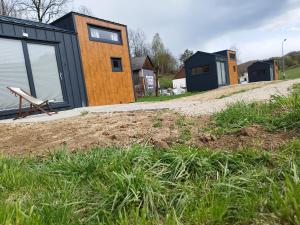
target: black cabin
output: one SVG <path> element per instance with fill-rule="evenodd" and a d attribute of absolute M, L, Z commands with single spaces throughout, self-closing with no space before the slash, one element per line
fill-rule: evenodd
<path fill-rule="evenodd" d="M 187 60 L 185 62 L 187 90 L 189 92 L 204 91 L 208 90 L 215 89 L 221 86 L 225 86 L 230 84 L 229 77 L 228 66 L 228 62 L 227 57 L 220 54 L 208 53 L 198 51 L 197 53 L 196 53 Z"/>
<path fill-rule="evenodd" d="M 278 79 L 278 70 L 274 61 L 275 60 L 269 60 L 265 61 L 258 61 L 254 63 L 248 67 L 248 72 L 249 82 L 269 81 L 276 80 Z"/>
<path fill-rule="evenodd" d="M 0 16 L 0 112 L 0 118 L 5 118 L 14 115 L 18 106 L 18 99 L 10 93 L 7 87 L 18 87 L 23 89 L 39 99 L 46 99 L 50 100 L 53 108 L 67 109 L 81 107 L 86 105 L 86 94 L 77 39 L 75 32 L 62 29 L 51 25 L 3 16 Z"/>

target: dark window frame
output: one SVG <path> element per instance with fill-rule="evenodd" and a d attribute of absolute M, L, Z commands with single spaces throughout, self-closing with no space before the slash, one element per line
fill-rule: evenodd
<path fill-rule="evenodd" d="M 210 72 L 210 65 L 205 65 L 201 66 L 193 67 L 191 70 L 191 75 L 194 76 L 205 74 Z"/>
<path fill-rule="evenodd" d="M 230 60 L 236 60 L 236 54 L 234 53 L 229 53 L 229 56 Z"/>
<path fill-rule="evenodd" d="M 60 81 L 63 97 L 64 102 L 55 103 L 51 103 L 53 108 L 57 109 L 60 108 L 66 108 L 71 106 L 70 103 L 67 93 L 67 90 L 63 68 L 59 47 L 59 42 L 57 41 L 48 41 L 38 40 L 28 39 L 16 37 L 11 37 L 3 35 L 0 34 L 0 38 L 13 40 L 20 41 L 22 46 L 23 54 L 27 76 L 28 81 L 29 85 L 30 93 L 33 97 L 37 97 L 36 94 L 31 65 L 30 58 L 28 50 L 28 44 L 37 44 L 49 46 L 53 46 L 55 48 L 55 52 L 58 69 L 59 72 L 61 76 Z M 3 116 L 8 116 L 12 115 L 16 113 L 18 109 L 11 109 L 7 110 L 0 110 L 0 117 Z M 29 108 L 24 108 L 24 110 L 29 110 Z"/>
<path fill-rule="evenodd" d="M 233 71 L 236 72 L 237 72 L 236 66 L 234 65 L 233 67 Z"/>
<path fill-rule="evenodd" d="M 112 72 L 123 72 L 122 58 L 118 57 L 111 57 L 111 60 Z M 117 60 L 119 65 L 120 66 L 116 67 L 114 65 L 114 61 Z"/>
<path fill-rule="evenodd" d="M 95 41 L 105 43 L 120 45 L 123 45 L 122 32 L 121 30 L 113 29 L 105 27 L 93 25 L 92 24 L 88 24 L 88 28 L 89 40 L 91 41 Z M 114 32 L 118 34 L 118 37 L 120 41 L 114 41 L 101 38 L 98 38 L 92 37 L 91 30 L 91 28 L 105 31 Z"/>

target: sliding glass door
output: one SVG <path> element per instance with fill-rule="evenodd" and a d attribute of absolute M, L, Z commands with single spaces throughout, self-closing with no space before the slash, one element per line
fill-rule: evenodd
<path fill-rule="evenodd" d="M 26 67 L 22 45 L 22 42 L 18 40 L 13 40 L 0 38 L 0 110 L 7 110 L 16 109 L 18 106 L 18 100 L 15 96 L 10 93 L 7 87 L 18 87 L 28 92 L 30 92 L 29 80 L 28 79 Z"/>
<path fill-rule="evenodd" d="M 64 101 L 61 85 L 60 76 L 55 51 L 55 46 L 36 44 L 31 44 L 31 43 L 27 45 L 30 62 L 33 80 L 35 91 L 37 98 L 42 99 L 46 99 L 50 101 L 59 103 Z"/>
<path fill-rule="evenodd" d="M 225 62 L 223 62 L 217 61 L 217 67 L 218 81 L 218 85 L 221 86 L 227 85 L 226 71 Z"/>
<path fill-rule="evenodd" d="M 59 61 L 56 54 L 56 45 L 30 43 L 25 41 L 0 38 L 0 111 L 12 110 L 18 108 L 19 100 L 14 95 L 10 93 L 7 87 L 18 87 L 38 98 L 42 100 L 49 100 L 52 104 L 61 105 L 66 105 L 66 98 L 62 75 Z"/>

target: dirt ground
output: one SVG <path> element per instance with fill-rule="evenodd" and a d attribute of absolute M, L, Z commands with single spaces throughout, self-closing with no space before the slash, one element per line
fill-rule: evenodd
<path fill-rule="evenodd" d="M 142 111 L 110 113 L 92 113 L 62 120 L 48 122 L 9 124 L 0 124 L 0 151 L 9 155 L 45 155 L 49 152 L 63 148 L 65 148 L 71 151 L 86 150 L 95 147 L 106 147 L 110 146 L 126 147 L 135 144 L 148 144 L 153 146 L 158 149 L 167 149 L 174 144 L 187 144 L 192 146 L 207 147 L 215 149 L 223 149 L 234 150 L 248 146 L 253 147 L 259 147 L 269 150 L 278 147 L 293 136 L 288 133 L 283 132 L 275 133 L 269 133 L 260 127 L 256 126 L 250 127 L 236 133 L 222 136 L 218 138 L 208 133 L 204 129 L 209 122 L 209 116 L 194 117 L 181 115 L 175 112 L 167 110 L 159 111 Z"/>

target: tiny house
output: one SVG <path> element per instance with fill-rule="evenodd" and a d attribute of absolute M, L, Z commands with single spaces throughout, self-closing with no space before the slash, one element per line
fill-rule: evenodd
<path fill-rule="evenodd" d="M 117 23 L 85 15 L 73 12 L 72 12 L 53 22 L 52 25 L 78 33 L 77 34 L 83 70 L 83 75 L 85 83 L 88 102 L 88 106 L 93 106 L 117 104 L 134 102 L 135 98 L 133 84 L 132 73 L 128 41 L 127 26 L 122 24 Z"/>
<path fill-rule="evenodd" d="M 0 114 L 0 118 L 11 117 L 16 113 L 18 106 L 18 99 L 9 92 L 7 87 L 19 87 L 37 98 L 50 100 L 53 108 L 60 109 L 68 109 L 86 106 L 86 95 L 80 60 L 79 48 L 75 32 L 50 25 L 8 17 L 0 16 Z"/>
<path fill-rule="evenodd" d="M 154 67 L 152 62 L 149 56 L 143 56 L 141 57 L 136 57 L 132 58 L 132 63 L 133 77 L 135 92 L 137 97 L 148 96 L 155 95 L 156 87 L 156 76 L 154 72 Z"/>
<path fill-rule="evenodd" d="M 249 82 L 253 82 L 266 81 L 278 80 L 279 78 L 279 70 L 277 62 L 274 60 L 267 60 L 265 61 L 258 61 L 254 63 L 248 67 L 248 76 Z"/>
<path fill-rule="evenodd" d="M 211 53 L 201 52 L 199 51 L 197 52 L 187 60 L 185 62 L 186 79 L 187 87 L 187 91 L 191 92 L 200 91 L 204 91 L 214 89 L 223 86 L 238 84 L 238 76 L 236 58 L 236 54 L 234 51 L 226 50 L 221 52 Z"/>

